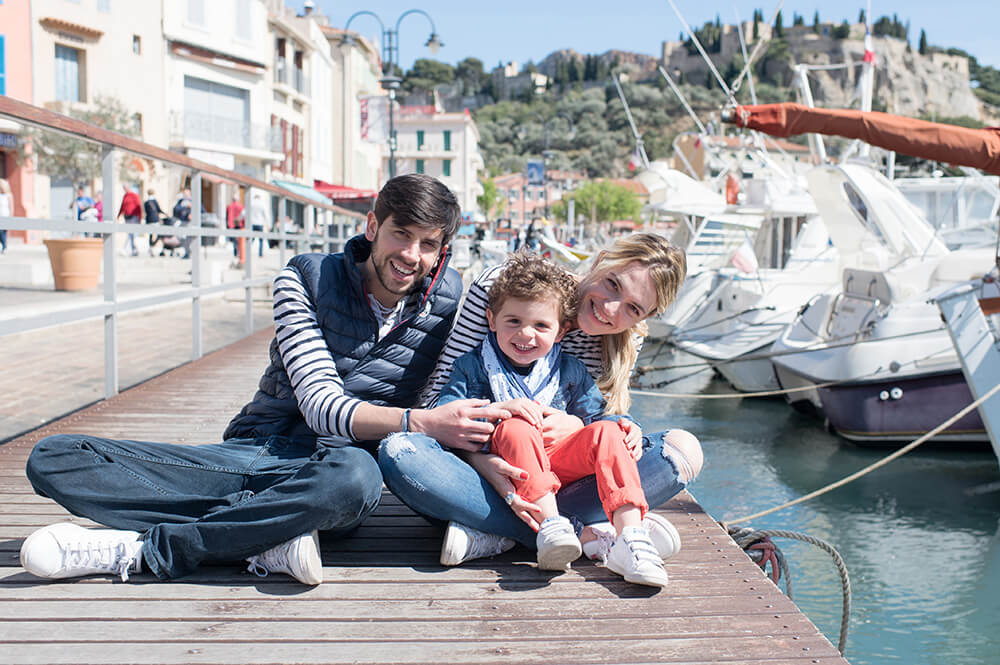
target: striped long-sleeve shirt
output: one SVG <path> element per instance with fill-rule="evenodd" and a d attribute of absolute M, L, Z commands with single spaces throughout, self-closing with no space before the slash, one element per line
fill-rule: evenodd
<path fill-rule="evenodd" d="M 317 319 L 315 308 L 308 295 L 298 271 L 291 267 L 286 267 L 275 277 L 273 298 L 276 340 L 279 352 L 288 375 L 301 413 L 310 429 L 321 435 L 324 443 L 333 444 L 355 442 L 352 427 L 353 416 L 357 407 L 363 401 L 345 394 L 343 381 L 339 374 L 333 357 L 325 341 Z"/>

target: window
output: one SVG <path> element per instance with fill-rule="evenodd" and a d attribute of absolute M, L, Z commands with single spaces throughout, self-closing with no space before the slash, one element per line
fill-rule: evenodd
<path fill-rule="evenodd" d="M 254 134 L 251 130 L 248 90 L 190 76 L 184 76 L 184 135 L 186 139 L 204 140 L 216 143 L 252 147 L 263 147 L 254 143 Z"/>
<path fill-rule="evenodd" d="M 141 37 L 138 35 L 133 35 L 132 40 L 132 49 L 133 53 L 137 55 L 141 54 Z"/>
<path fill-rule="evenodd" d="M 446 177 L 451 177 L 451 167 L 452 159 L 444 159 L 443 162 L 442 171 L 442 175 Z"/>
<path fill-rule="evenodd" d="M 98 0 L 97 5 L 98 11 L 106 13 L 110 13 L 111 9 L 110 5 L 112 0 Z"/>
<path fill-rule="evenodd" d="M 416 130 L 417 142 L 417 149 L 419 150 L 423 148 L 425 138 L 425 134 L 424 130 Z"/>
<path fill-rule="evenodd" d="M 143 128 L 143 122 L 141 113 L 136 112 L 132 115 L 132 119 L 135 132 L 140 137 L 142 136 Z"/>
<path fill-rule="evenodd" d="M 250 0 L 236 0 L 235 13 L 235 35 L 239 38 L 248 41 L 252 39 L 251 22 L 251 15 Z"/>
<path fill-rule="evenodd" d="M 422 159 L 416 159 L 416 173 L 421 174 L 425 173 L 424 160 Z"/>
<path fill-rule="evenodd" d="M 74 102 L 83 101 L 83 96 L 81 88 L 81 68 L 82 52 L 77 49 L 56 44 L 55 49 L 55 99 L 59 101 Z"/>
<path fill-rule="evenodd" d="M 0 35 L 0 95 L 6 95 L 5 88 L 6 77 L 5 70 L 5 40 L 3 35 Z"/>
<path fill-rule="evenodd" d="M 204 7 L 204 0 L 187 0 L 187 21 L 196 25 L 203 25 L 205 22 Z"/>
<path fill-rule="evenodd" d="M 451 130 L 444 130 L 443 134 L 444 146 L 444 151 L 451 151 Z"/>

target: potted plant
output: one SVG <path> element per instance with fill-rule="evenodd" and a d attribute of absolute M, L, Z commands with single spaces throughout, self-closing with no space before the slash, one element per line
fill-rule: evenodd
<path fill-rule="evenodd" d="M 39 130 L 28 130 L 30 153 L 22 147 L 19 162 L 31 155 L 38 172 L 46 175 L 68 177 L 75 183 L 94 183 L 101 175 L 101 149 L 99 145 L 73 138 L 64 134 Z M 47 248 L 56 290 L 82 290 L 96 288 L 100 277 L 103 242 L 101 237 L 87 237 L 81 232 L 56 234 L 43 241 Z M 60 104 L 56 110 L 79 120 L 134 138 L 141 138 L 133 114 L 116 98 L 99 96 L 89 105 L 83 106 Z M 123 181 L 135 181 L 138 175 L 134 159 L 121 159 L 119 178 Z M 98 220 L 92 199 L 89 208 L 78 214 L 75 199 L 72 213 L 83 221 Z M 112 209 L 112 201 L 106 204 Z"/>

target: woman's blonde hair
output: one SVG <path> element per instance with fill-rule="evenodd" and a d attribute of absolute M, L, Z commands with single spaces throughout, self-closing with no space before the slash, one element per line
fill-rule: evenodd
<path fill-rule="evenodd" d="M 686 275 L 686 258 L 683 250 L 670 244 L 664 237 L 651 233 L 638 233 L 617 239 L 610 247 L 598 253 L 588 274 L 581 280 L 581 288 L 602 278 L 607 272 L 636 263 L 648 268 L 656 293 L 656 306 L 650 317 L 664 312 L 673 301 Z M 601 344 L 603 371 L 596 383 L 607 399 L 607 413 L 626 414 L 630 406 L 629 381 L 637 357 L 638 349 L 636 337 L 645 337 L 648 333 L 647 325 L 644 320 L 619 333 L 601 336 Z"/>
<path fill-rule="evenodd" d="M 10 195 L 12 192 L 11 188 L 7 180 L 0 178 L 0 193 L 6 194 Z"/>

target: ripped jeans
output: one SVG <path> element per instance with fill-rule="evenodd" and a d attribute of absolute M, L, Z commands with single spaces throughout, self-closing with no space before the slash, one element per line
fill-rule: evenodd
<path fill-rule="evenodd" d="M 431 519 L 457 522 L 480 531 L 512 538 L 531 549 L 535 548 L 535 532 L 516 516 L 492 487 L 472 466 L 428 436 L 420 433 L 398 433 L 388 436 L 380 445 L 378 459 L 385 484 L 397 497 L 413 510 Z M 687 486 L 679 477 L 678 466 L 688 467 L 682 455 L 664 441 L 665 431 L 643 437 L 643 455 L 637 463 L 640 479 L 648 504 L 652 509 L 661 505 Z M 560 489 L 556 496 L 560 512 L 579 527 L 608 520 L 598 495 L 595 477 L 591 475 L 568 484 Z"/>
<path fill-rule="evenodd" d="M 162 579 L 178 577 L 193 571 L 200 563 L 241 560 L 293 538 L 316 529 L 344 535 L 359 525 L 378 505 L 383 482 L 372 455 L 356 447 L 326 448 L 278 436 L 255 439 L 230 439 L 220 444 L 188 445 L 114 440 L 87 435 L 62 434 L 44 438 L 36 444 L 27 462 L 27 476 L 36 492 L 54 500 L 71 512 L 113 528 L 143 532 L 143 567 Z"/>

